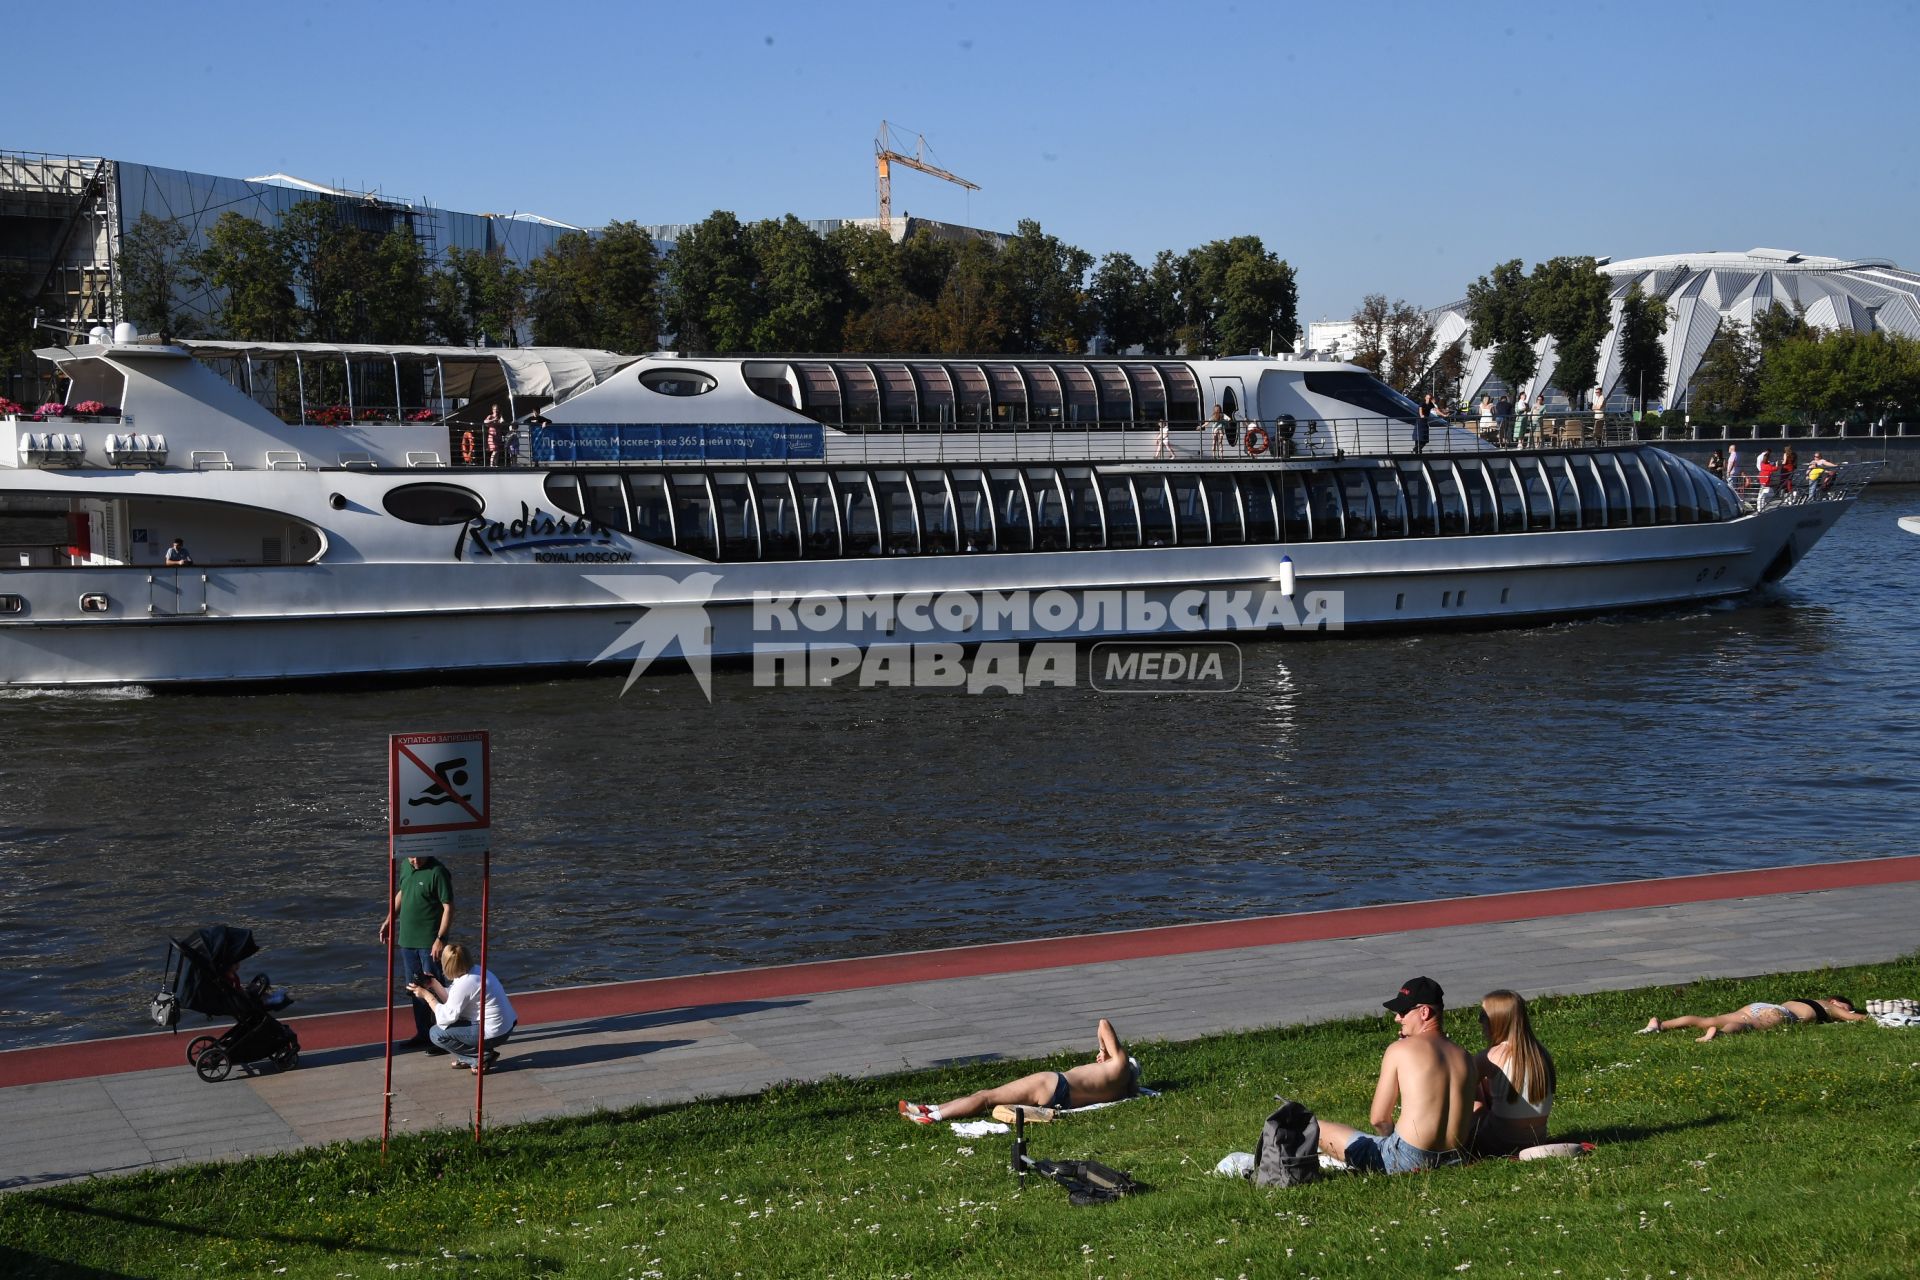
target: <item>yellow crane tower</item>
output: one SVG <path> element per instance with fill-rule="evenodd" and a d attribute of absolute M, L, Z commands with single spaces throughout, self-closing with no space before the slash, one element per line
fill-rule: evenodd
<path fill-rule="evenodd" d="M 887 121 L 882 120 L 875 141 L 876 168 L 880 221 L 883 230 L 891 237 L 891 188 L 890 165 L 894 161 L 904 166 L 950 182 L 969 190 L 981 190 L 979 186 L 946 170 L 927 163 L 924 135 L 914 136 L 914 152 L 910 155 L 895 149 Z"/>

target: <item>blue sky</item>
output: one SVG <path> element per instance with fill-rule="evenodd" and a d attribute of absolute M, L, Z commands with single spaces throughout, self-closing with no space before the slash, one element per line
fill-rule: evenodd
<path fill-rule="evenodd" d="M 1266 4 L 1240 3 L 755 3 L 314 3 L 33 6 L 9 17 L 13 48 L 66 72 L 13 78 L 0 147 L 109 157 L 238 177 L 278 171 L 468 211 L 532 211 L 577 224 L 694 221 L 721 207 L 747 218 L 870 216 L 875 210 L 872 140 L 880 119 L 927 137 L 935 162 L 981 185 L 976 193 L 897 169 L 895 210 L 1007 230 L 1024 217 L 1095 254 L 1185 249 L 1221 236 L 1256 233 L 1299 272 L 1302 320 L 1345 316 L 1369 290 L 1440 305 L 1499 260 L 1777 247 L 1919 265 L 1920 22 L 1911 3 Z"/>

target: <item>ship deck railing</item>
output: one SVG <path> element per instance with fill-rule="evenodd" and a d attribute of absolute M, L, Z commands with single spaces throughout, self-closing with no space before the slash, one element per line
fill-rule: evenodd
<path fill-rule="evenodd" d="M 1878 459 L 1847 463 L 1798 466 L 1790 472 L 1783 470 L 1776 473 L 1772 487 L 1763 487 L 1757 474 L 1745 471 L 1737 474 L 1729 483 L 1744 511 L 1758 511 L 1781 505 L 1796 505 L 1826 501 L 1849 501 L 1859 495 L 1885 463 Z"/>

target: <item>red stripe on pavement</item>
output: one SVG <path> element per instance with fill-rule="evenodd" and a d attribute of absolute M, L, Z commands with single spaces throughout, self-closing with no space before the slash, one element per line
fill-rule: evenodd
<path fill-rule="evenodd" d="M 1688 903 L 1913 882 L 1920 879 L 1920 855 L 1535 890 L 1163 927 L 634 981 L 515 995 L 516 1010 L 527 1025 L 632 1015 L 698 1006 L 1079 965 L 1330 939 L 1678 905 Z M 185 1064 L 184 1046 L 199 1029 L 175 1035 L 156 1033 L 0 1052 L 0 1088 Z M 378 1009 L 288 1019 L 305 1051 L 379 1044 L 385 1032 Z"/>

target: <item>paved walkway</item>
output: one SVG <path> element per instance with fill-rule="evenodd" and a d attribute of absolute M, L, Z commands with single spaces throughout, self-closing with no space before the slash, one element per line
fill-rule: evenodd
<path fill-rule="evenodd" d="M 1448 900 L 704 975 L 515 996 L 523 1020 L 484 1092 L 489 1126 L 600 1109 L 757 1092 L 778 1081 L 881 1074 L 983 1057 L 1023 1058 L 1086 1045 L 1097 1016 L 1111 1016 L 1131 1042 L 1186 1039 L 1233 1030 L 1377 1013 L 1380 1001 L 1412 973 L 1432 974 L 1462 1003 L 1495 986 L 1531 994 L 1601 990 L 1893 959 L 1920 947 L 1920 856 Z M 305 1047 L 299 1070 L 202 1083 L 181 1057 L 188 1036 L 151 1035 L 0 1053 L 0 1190 L 379 1135 L 384 1064 L 380 1011 L 290 1019 Z M 440 1058 L 405 1052 L 393 1061 L 393 1128 L 396 1133 L 471 1123 L 475 1081 Z"/>

